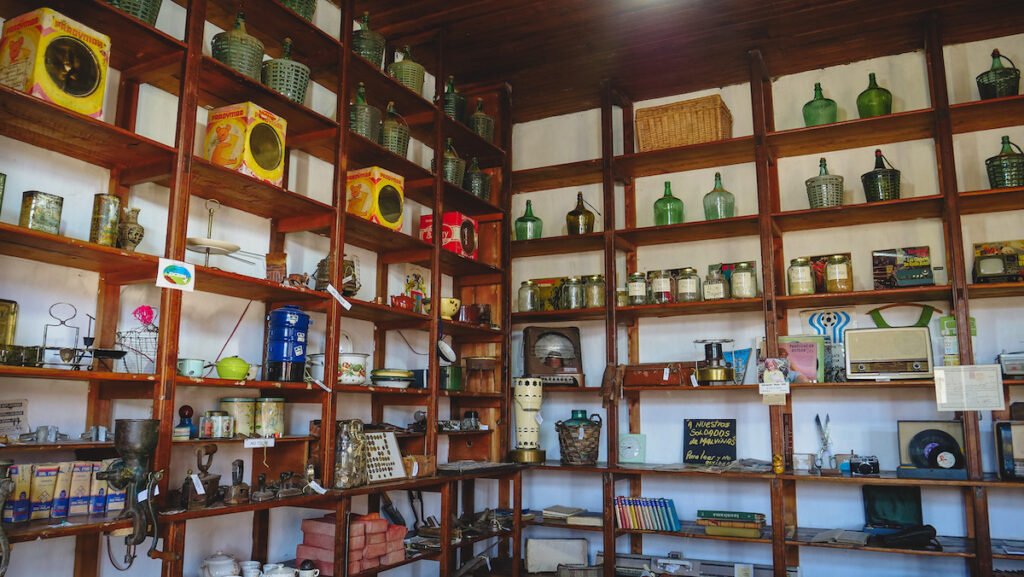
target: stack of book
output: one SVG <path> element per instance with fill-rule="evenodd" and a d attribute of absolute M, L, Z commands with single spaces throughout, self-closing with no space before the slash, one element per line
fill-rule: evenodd
<path fill-rule="evenodd" d="M 617 524 L 621 528 L 628 529 L 658 531 L 677 532 L 682 528 L 672 499 L 658 498 L 634 498 L 621 496 L 615 498 L 615 508 Z"/>
<path fill-rule="evenodd" d="M 603 523 L 602 513 L 598 512 L 588 512 L 586 509 L 556 505 L 543 509 L 542 516 L 544 522 L 565 523 L 569 525 L 601 527 Z"/>
<path fill-rule="evenodd" d="M 741 512 L 729 511 L 698 510 L 696 523 L 704 528 L 706 534 L 712 536 L 718 536 L 748 538 L 760 538 L 765 525 L 765 515 L 760 513 Z"/>

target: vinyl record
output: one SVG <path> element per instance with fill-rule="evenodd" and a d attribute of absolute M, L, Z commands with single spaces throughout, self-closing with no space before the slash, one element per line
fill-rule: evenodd
<path fill-rule="evenodd" d="M 908 446 L 911 462 L 916 466 L 922 468 L 962 469 L 964 465 L 964 458 L 959 445 L 955 438 L 947 432 L 936 429 L 926 429 L 915 434 L 911 439 Z"/>

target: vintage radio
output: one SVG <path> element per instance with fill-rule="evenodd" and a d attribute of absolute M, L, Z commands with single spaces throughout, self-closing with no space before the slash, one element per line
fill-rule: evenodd
<path fill-rule="evenodd" d="M 972 275 L 974 283 L 1024 282 L 1024 240 L 1014 240 L 985 243 L 978 243 L 974 245 L 974 263 Z"/>
<path fill-rule="evenodd" d="M 285 152 L 286 120 L 251 102 L 246 102 L 214 109 L 209 112 L 205 141 L 205 158 L 213 164 L 231 169 L 277 186 L 282 186 Z"/>
<path fill-rule="evenodd" d="M 476 260 L 478 256 L 478 224 L 476 220 L 458 212 L 452 211 L 444 213 L 442 221 L 442 248 L 463 257 Z M 433 242 L 433 214 L 420 216 L 420 238 L 427 242 Z"/>
<path fill-rule="evenodd" d="M 76 112 L 95 118 L 102 118 L 110 51 L 110 38 L 48 8 L 41 8 L 6 21 L 3 27 L 3 36 L 0 40 L 0 83 Z"/>
<path fill-rule="evenodd" d="M 925 246 L 873 251 L 872 255 L 874 288 L 878 290 L 885 289 L 935 285 L 935 281 L 930 259 L 930 248 Z"/>
<path fill-rule="evenodd" d="M 392 230 L 399 230 L 403 224 L 404 206 L 404 177 L 376 166 L 349 172 L 347 178 L 347 195 L 346 212 L 374 223 L 380 224 Z"/>
<path fill-rule="evenodd" d="M 580 331 L 578 327 L 525 327 L 523 332 L 525 376 L 540 379 L 545 386 L 584 386 L 584 376 L 582 366 L 580 338 Z"/>
<path fill-rule="evenodd" d="M 899 327 L 892 328 L 848 329 L 844 334 L 846 345 L 846 370 L 848 379 L 872 380 L 879 379 L 918 379 L 931 378 L 933 374 L 932 349 L 928 327 Z"/>
<path fill-rule="evenodd" d="M 1024 376 L 1024 352 L 1015 352 L 1011 353 L 1003 352 L 996 358 L 1001 366 L 1003 376 L 1012 378 Z"/>
<path fill-rule="evenodd" d="M 963 451 L 964 441 L 963 424 L 959 421 L 898 421 L 898 434 L 900 457 L 900 465 L 897 470 L 897 477 L 902 478 L 933 479 L 967 479 L 966 462 Z"/>
<path fill-rule="evenodd" d="M 995 436 L 999 479 L 1006 480 L 1017 480 L 1024 479 L 1024 422 L 1018 421 L 996 421 L 993 427 Z"/>

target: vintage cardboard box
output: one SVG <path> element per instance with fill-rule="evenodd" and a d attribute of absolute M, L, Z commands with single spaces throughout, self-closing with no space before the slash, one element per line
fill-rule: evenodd
<path fill-rule="evenodd" d="M 204 149 L 205 158 L 213 164 L 231 169 L 277 186 L 282 186 L 285 153 L 286 120 L 251 102 L 245 102 L 211 110 L 208 115 Z"/>
<path fill-rule="evenodd" d="M 31 519 L 49 519 L 54 497 L 54 491 L 60 467 L 58 463 L 40 463 L 32 466 L 33 471 L 31 485 Z"/>
<path fill-rule="evenodd" d="M 87 461 L 77 461 L 72 463 L 71 472 L 69 515 L 84 515 L 89 513 L 91 501 L 91 487 L 94 463 Z"/>
<path fill-rule="evenodd" d="M 350 214 L 397 231 L 402 226 L 404 213 L 404 177 L 379 167 L 371 167 L 348 172 L 345 191 L 347 195 L 346 211 Z"/>
<path fill-rule="evenodd" d="M 478 222 L 474 219 L 459 212 L 451 211 L 443 213 L 442 222 L 442 248 L 463 257 L 476 260 L 478 256 Z M 433 242 L 433 214 L 420 216 L 420 238 L 427 242 Z"/>

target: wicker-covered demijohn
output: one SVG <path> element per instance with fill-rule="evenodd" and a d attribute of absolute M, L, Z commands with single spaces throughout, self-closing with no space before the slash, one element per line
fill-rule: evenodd
<path fill-rule="evenodd" d="M 1009 139 L 1009 136 L 1002 136 L 1002 148 L 1000 154 L 986 160 L 986 166 L 991 188 L 1019 187 L 1024 186 L 1024 151 Z"/>
<path fill-rule="evenodd" d="M 414 92 L 418 95 L 422 95 L 425 77 L 425 70 L 423 66 L 413 60 L 410 47 L 406 46 L 398 53 L 402 54 L 403 58 L 392 63 L 388 67 L 388 73 L 393 77 L 401 84 Z"/>
<path fill-rule="evenodd" d="M 212 57 L 229 67 L 257 81 L 260 79 L 261 69 L 264 53 L 264 45 L 256 38 L 246 33 L 244 12 L 237 13 L 234 30 L 219 33 L 212 39 Z"/>
<path fill-rule="evenodd" d="M 805 182 L 810 208 L 821 208 L 834 207 L 842 205 L 844 180 L 842 176 L 828 174 L 826 159 L 821 158 L 819 162 L 819 175 L 808 179 Z"/>
<path fill-rule="evenodd" d="M 162 0 L 107 0 L 109 4 L 145 22 L 154 27 L 162 4 Z"/>
<path fill-rule="evenodd" d="M 262 82 L 270 88 L 286 96 L 289 100 L 302 104 L 305 100 L 310 78 L 310 70 L 308 66 L 291 59 L 292 43 L 291 38 L 286 38 L 283 43 L 281 57 L 263 62 L 262 67 Z"/>
<path fill-rule="evenodd" d="M 558 433 L 562 464 L 571 465 L 593 465 L 597 463 L 602 425 L 602 420 L 599 414 L 592 414 L 588 419 L 579 417 L 579 413 L 585 415 L 585 411 L 573 411 L 573 418 L 567 421 L 557 421 L 555 427 Z"/>
<path fill-rule="evenodd" d="M 317 0 L 282 0 L 283 4 L 294 11 L 307 20 L 312 21 L 316 11 Z"/>
<path fill-rule="evenodd" d="M 861 176 L 867 202 L 875 202 L 891 200 L 896 200 L 900 198 L 900 171 L 894 168 L 880 150 L 875 150 L 876 164 L 873 170 Z"/>

